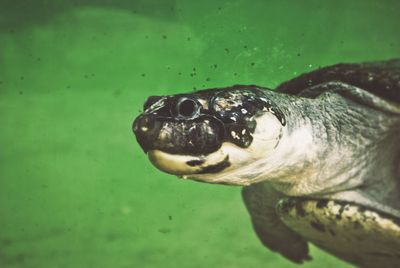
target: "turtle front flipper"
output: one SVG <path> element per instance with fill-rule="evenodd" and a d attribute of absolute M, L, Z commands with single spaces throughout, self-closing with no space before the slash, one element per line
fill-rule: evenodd
<path fill-rule="evenodd" d="M 278 193 L 267 183 L 260 183 L 249 186 L 243 188 L 242 193 L 244 202 L 250 214 L 254 230 L 262 243 L 268 248 L 273 251 L 278 252 L 293 262 L 300 263 L 307 260 L 311 260 L 309 253 L 307 242 L 299 235 L 287 227 L 280 219 L 276 213 L 275 205 L 282 196 L 282 195 Z"/>
<path fill-rule="evenodd" d="M 298 198 L 286 198 L 279 201 L 277 208 L 277 212 L 284 223 L 293 230 L 301 234 L 306 239 L 319 247 L 340 258 L 361 267 L 400 267 L 400 219 L 399 219 L 376 210 L 367 208 L 356 204 L 330 200 L 314 200 Z"/>

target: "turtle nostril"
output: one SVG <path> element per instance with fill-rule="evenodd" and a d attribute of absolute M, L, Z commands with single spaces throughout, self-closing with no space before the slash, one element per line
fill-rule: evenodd
<path fill-rule="evenodd" d="M 150 118 L 147 117 L 143 118 L 143 119 L 141 123 L 140 130 L 140 131 L 145 132 L 149 131 L 150 130 L 154 127 L 154 121 L 149 119 Z"/>
<path fill-rule="evenodd" d="M 190 98 L 183 98 L 179 100 L 176 106 L 176 108 L 178 116 L 182 117 L 183 118 L 192 118 L 198 115 L 200 108 L 198 103 L 194 100 Z"/>
<path fill-rule="evenodd" d="M 138 142 L 144 151 L 146 152 L 152 148 L 153 148 L 159 134 L 162 125 L 156 118 L 149 116 L 138 116 L 140 117 L 136 118 L 133 124 L 133 131 L 135 135 Z"/>
<path fill-rule="evenodd" d="M 154 129 L 155 125 L 155 120 L 150 118 L 151 117 L 143 116 L 145 117 L 140 117 L 135 120 L 133 129 L 136 135 L 139 134 L 144 134 Z"/>

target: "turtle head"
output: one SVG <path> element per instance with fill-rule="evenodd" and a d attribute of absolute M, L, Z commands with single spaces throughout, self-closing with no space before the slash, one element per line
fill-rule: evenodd
<path fill-rule="evenodd" d="M 231 184 L 247 184 L 242 177 L 237 175 L 252 163 L 272 152 L 279 142 L 282 128 L 285 124 L 285 117 L 279 109 L 272 101 L 267 99 L 263 90 L 255 86 L 234 86 L 229 88 L 209 89 L 189 94 L 181 94 L 169 96 L 153 96 L 148 98 L 144 105 L 144 112 L 136 118 L 133 124 L 133 131 L 138 142 L 153 164 L 159 169 L 165 172 L 183 177 L 207 182 Z"/>

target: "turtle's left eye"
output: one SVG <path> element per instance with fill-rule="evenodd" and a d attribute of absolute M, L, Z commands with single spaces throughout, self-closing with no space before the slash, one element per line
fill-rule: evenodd
<path fill-rule="evenodd" d="M 181 97 L 176 104 L 175 110 L 176 114 L 179 118 L 186 119 L 190 119 L 194 118 L 199 115 L 200 111 L 200 105 L 196 99 L 185 97 Z"/>

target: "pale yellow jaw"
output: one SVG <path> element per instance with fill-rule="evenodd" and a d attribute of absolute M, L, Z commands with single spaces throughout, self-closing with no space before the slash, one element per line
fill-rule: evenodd
<path fill-rule="evenodd" d="M 189 155 L 183 155 L 171 154 L 158 150 L 152 150 L 148 152 L 148 156 L 153 165 L 164 172 L 176 175 L 189 175 L 198 173 L 205 168 L 211 165 L 214 165 L 223 161 L 227 158 L 227 153 L 223 150 L 219 150 L 215 152 L 208 155 L 193 156 Z M 198 164 L 194 165 L 187 164 L 189 163 L 197 162 Z"/>

